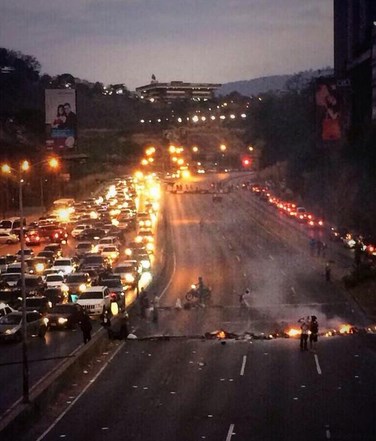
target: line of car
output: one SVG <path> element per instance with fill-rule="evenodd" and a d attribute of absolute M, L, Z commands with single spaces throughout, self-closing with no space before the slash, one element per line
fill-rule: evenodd
<path fill-rule="evenodd" d="M 152 262 L 151 257 L 154 252 L 154 238 L 152 230 L 157 215 L 158 205 L 153 198 L 146 196 L 149 185 L 147 181 L 135 183 L 131 177 L 124 177 L 110 182 L 102 196 L 73 204 L 80 214 L 75 222 L 68 218 L 64 225 L 58 225 L 53 214 L 40 220 L 44 229 L 48 221 L 54 229 L 59 228 L 66 233 L 59 237 L 58 243 L 49 243 L 35 256 L 30 248 L 25 249 L 25 280 L 27 309 L 41 315 L 40 327 L 53 328 L 73 328 L 81 320 L 83 311 L 93 315 L 99 315 L 116 301 L 120 310 L 125 308 L 125 293 L 127 289 L 136 288 L 143 273 L 151 271 Z M 21 273 L 20 252 L 15 255 L 0 256 L 0 300 L 16 309 L 21 307 Z M 18 320 L 12 316 L 0 318 L 0 340 L 14 338 L 19 340 L 20 330 L 9 322 Z M 76 242 L 74 257 L 63 256 L 63 246 L 67 243 L 69 229 Z M 143 195 L 145 211 L 136 213 L 141 192 Z M 125 232 L 135 231 L 133 240 L 125 246 Z M 34 222 L 32 231 L 38 233 L 40 226 Z M 47 241 L 55 240 L 55 236 L 47 236 Z M 43 328 L 37 335 L 44 336 Z M 16 310 L 10 314 L 19 314 Z M 126 213 L 121 211 L 126 206 Z M 85 225 L 81 220 L 85 217 Z"/>
<path fill-rule="evenodd" d="M 353 232 L 348 228 L 342 227 L 328 226 L 323 219 L 309 212 L 303 207 L 299 206 L 293 202 L 289 201 L 285 201 L 273 195 L 268 187 L 253 183 L 246 183 L 243 188 L 249 188 L 254 195 L 258 196 L 260 200 L 265 202 L 277 208 L 279 212 L 296 221 L 307 226 L 308 228 L 317 229 L 323 229 L 327 230 L 329 236 L 329 240 L 343 243 L 346 248 L 353 249 L 358 246 L 367 258 L 376 262 L 376 238 L 371 236 Z"/>

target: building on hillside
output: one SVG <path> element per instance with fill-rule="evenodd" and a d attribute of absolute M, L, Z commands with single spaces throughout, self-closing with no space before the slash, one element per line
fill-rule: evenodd
<path fill-rule="evenodd" d="M 376 121 L 376 0 L 334 0 L 334 65 L 336 78 L 340 81 L 349 81 L 352 90 L 351 123 L 353 127 L 369 123 L 371 120 Z"/>
<path fill-rule="evenodd" d="M 142 99 L 148 100 L 152 102 L 156 101 L 163 102 L 169 102 L 181 100 L 206 101 L 213 98 L 216 90 L 221 87 L 221 84 L 203 83 L 188 83 L 181 81 L 174 81 L 167 83 L 161 83 L 156 80 L 154 74 L 150 84 L 136 88 L 137 95 Z"/>

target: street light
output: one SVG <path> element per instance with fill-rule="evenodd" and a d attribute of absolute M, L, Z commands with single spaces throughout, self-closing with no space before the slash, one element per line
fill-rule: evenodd
<path fill-rule="evenodd" d="M 225 152 L 227 148 L 228 147 L 224 144 L 221 144 L 220 147 L 221 152 Z"/>
<path fill-rule="evenodd" d="M 2 164 L 1 169 L 2 173 L 9 175 L 14 171 L 16 173 L 19 184 L 19 204 L 20 226 L 20 236 L 21 258 L 21 282 L 22 304 L 22 352 L 23 374 L 23 403 L 29 403 L 29 371 L 27 349 L 27 339 L 26 316 L 26 299 L 25 276 L 25 257 L 24 253 L 25 249 L 24 230 L 23 192 L 23 185 L 24 181 L 22 174 L 30 169 L 30 165 L 28 161 L 23 161 L 20 166 L 18 171 L 11 168 L 9 164 Z"/>
<path fill-rule="evenodd" d="M 59 169 L 60 165 L 60 161 L 55 157 L 51 157 L 46 160 L 42 161 L 41 161 L 37 164 L 41 165 L 45 163 L 46 164 L 47 164 L 50 169 L 54 171 Z M 44 207 L 44 179 L 42 171 L 42 167 L 41 166 L 40 175 L 40 204 L 43 209 Z"/>

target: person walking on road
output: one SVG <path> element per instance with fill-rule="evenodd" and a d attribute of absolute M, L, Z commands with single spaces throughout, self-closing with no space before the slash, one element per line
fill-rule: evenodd
<path fill-rule="evenodd" d="M 309 331 L 309 317 L 305 318 L 305 317 L 302 318 L 297 321 L 301 324 L 300 329 L 301 329 L 300 342 L 300 350 L 308 351 L 308 344 L 307 346 L 308 341 Z"/>
<path fill-rule="evenodd" d="M 85 310 L 80 324 L 83 336 L 83 340 L 84 344 L 89 343 L 87 342 L 91 340 L 91 336 L 92 326 L 90 318 L 86 312 Z"/>
<path fill-rule="evenodd" d="M 310 349 L 313 351 L 317 350 L 316 349 L 318 339 L 319 325 L 316 316 L 312 315 L 311 318 L 309 327 L 310 335 L 309 334 Z"/>

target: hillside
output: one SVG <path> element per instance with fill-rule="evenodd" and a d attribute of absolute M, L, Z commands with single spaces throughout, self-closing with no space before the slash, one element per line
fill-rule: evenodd
<path fill-rule="evenodd" d="M 237 92 L 245 96 L 250 96 L 268 92 L 271 91 L 285 91 L 292 88 L 295 89 L 302 89 L 314 78 L 322 76 L 328 76 L 333 74 L 333 70 L 330 68 L 323 68 L 325 69 L 310 70 L 291 75 L 276 75 L 246 80 L 232 82 L 223 84 L 221 88 L 217 91 L 217 95 L 225 96 L 233 92 Z"/>

